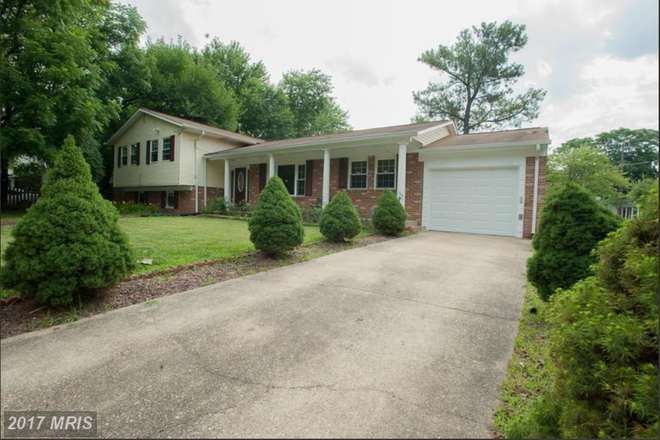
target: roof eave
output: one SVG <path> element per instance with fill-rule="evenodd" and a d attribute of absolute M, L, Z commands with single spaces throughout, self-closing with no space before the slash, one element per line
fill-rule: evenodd
<path fill-rule="evenodd" d="M 468 145 L 441 146 L 420 148 L 420 152 L 428 153 L 448 151 L 461 151 L 474 149 L 493 148 L 513 148 L 530 146 L 541 145 L 548 146 L 551 142 L 550 138 L 543 140 L 531 140 L 511 142 L 487 143 Z"/>

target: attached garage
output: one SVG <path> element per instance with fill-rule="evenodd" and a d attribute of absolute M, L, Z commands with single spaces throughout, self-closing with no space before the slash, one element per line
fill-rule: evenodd
<path fill-rule="evenodd" d="M 428 175 L 429 184 L 428 205 L 428 230 L 511 236 L 517 236 L 519 185 L 518 180 L 519 170 L 516 166 L 507 168 L 439 169 L 430 169 Z"/>

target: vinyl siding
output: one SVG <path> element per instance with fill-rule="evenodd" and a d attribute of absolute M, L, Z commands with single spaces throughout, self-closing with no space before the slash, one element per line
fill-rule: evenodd
<path fill-rule="evenodd" d="M 205 183 L 204 170 L 204 154 L 235 148 L 241 145 L 230 141 L 207 136 L 200 137 L 200 133 L 194 132 L 183 132 L 181 136 L 182 140 L 182 148 L 183 158 L 181 162 L 181 185 L 195 185 L 195 140 L 199 139 L 197 143 L 197 155 L 199 180 L 198 185 L 203 187 Z M 224 161 L 209 161 L 207 165 L 208 176 L 208 187 L 224 188 Z"/>
<path fill-rule="evenodd" d="M 450 134 L 448 127 L 441 127 L 423 133 L 415 136 L 423 145 L 427 145 L 440 139 Z"/>

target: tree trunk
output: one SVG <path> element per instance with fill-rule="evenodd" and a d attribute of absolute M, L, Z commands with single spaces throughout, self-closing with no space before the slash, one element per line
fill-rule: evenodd
<path fill-rule="evenodd" d="M 4 207 L 7 205 L 8 199 L 9 180 L 8 167 L 4 164 L 2 164 L 1 171 L 1 206 Z"/>

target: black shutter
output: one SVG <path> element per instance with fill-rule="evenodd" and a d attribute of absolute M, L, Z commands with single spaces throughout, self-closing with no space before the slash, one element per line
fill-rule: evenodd
<path fill-rule="evenodd" d="M 166 191 L 162 191 L 161 194 L 161 208 L 165 208 L 166 206 L 166 201 L 167 195 Z"/>
<path fill-rule="evenodd" d="M 170 136 L 170 160 L 171 162 L 175 161 L 175 135 L 171 135 L 173 136 Z"/>
<path fill-rule="evenodd" d="M 308 196 L 312 196 L 313 188 L 313 173 L 314 161 L 312 160 L 307 160 L 306 163 L 306 174 L 305 191 L 305 195 Z"/>
<path fill-rule="evenodd" d="M 140 166 L 140 148 L 141 144 L 139 141 L 137 144 L 137 145 L 136 165 Z"/>
<path fill-rule="evenodd" d="M 348 165 L 349 163 L 348 158 L 340 158 L 339 161 L 338 184 L 338 189 L 347 189 L 348 173 Z"/>
<path fill-rule="evenodd" d="M 267 174 L 268 172 L 266 163 L 261 163 L 263 164 L 259 164 L 259 193 L 266 186 L 267 180 Z"/>
<path fill-rule="evenodd" d="M 147 141 L 146 144 L 146 163 L 147 165 L 150 164 L 151 151 L 151 141 Z"/>
<path fill-rule="evenodd" d="M 118 153 L 117 156 L 118 161 L 117 162 L 118 165 L 116 166 L 119 168 L 121 168 L 122 164 L 121 166 L 122 151 L 122 147 L 118 147 L 117 152 Z"/>

